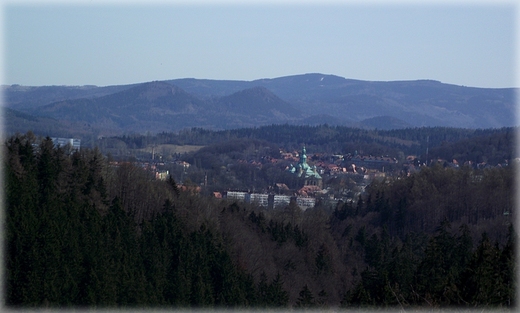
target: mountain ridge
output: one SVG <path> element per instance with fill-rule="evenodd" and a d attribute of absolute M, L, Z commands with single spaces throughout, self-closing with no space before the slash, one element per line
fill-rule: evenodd
<path fill-rule="evenodd" d="M 187 78 L 140 83 L 127 85 L 98 87 L 94 86 L 3 86 L 5 107 L 37 117 L 49 117 L 62 121 L 90 123 L 94 127 L 117 133 L 174 131 L 192 127 L 206 127 L 212 129 L 224 129 L 277 124 L 313 124 L 319 120 L 330 120 L 332 125 L 357 126 L 372 128 L 389 127 L 393 128 L 433 126 L 472 128 L 495 128 L 516 126 L 516 93 L 519 88 L 484 88 L 460 86 L 427 79 L 406 81 L 367 81 L 350 79 L 328 74 L 310 73 L 249 81 L 231 80 L 218 80 Z"/>

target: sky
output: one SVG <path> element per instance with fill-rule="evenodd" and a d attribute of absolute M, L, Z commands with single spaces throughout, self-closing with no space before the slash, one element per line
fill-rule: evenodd
<path fill-rule="evenodd" d="M 116 85 L 182 78 L 251 80 L 309 73 L 331 74 L 352 79 L 379 81 L 430 79 L 457 85 L 491 88 L 518 87 L 518 19 L 519 7 L 515 1 L 441 1 L 437 3 L 425 1 L 370 1 L 366 4 L 349 1 L 193 1 L 189 2 L 175 1 L 83 1 L 73 4 L 57 1 L 3 1 L 2 8 L 2 84 L 16 84 L 33 86 L 54 85 Z"/>

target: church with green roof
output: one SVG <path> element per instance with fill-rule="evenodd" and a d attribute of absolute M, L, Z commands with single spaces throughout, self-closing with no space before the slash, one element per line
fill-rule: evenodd
<path fill-rule="evenodd" d="M 295 167 L 291 164 L 288 171 L 296 175 L 299 177 L 304 179 L 304 186 L 317 186 L 322 188 L 322 178 L 317 172 L 316 166 L 310 166 L 307 162 L 306 148 L 304 146 L 301 151 L 299 163 Z"/>

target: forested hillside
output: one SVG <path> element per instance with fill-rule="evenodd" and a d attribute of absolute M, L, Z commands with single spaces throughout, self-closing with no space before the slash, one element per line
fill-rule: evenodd
<path fill-rule="evenodd" d="M 301 149 L 302 144 L 312 151 L 323 153 L 339 153 L 344 154 L 357 152 L 361 154 L 378 156 L 387 155 L 395 157 L 401 162 L 406 155 L 417 155 L 423 161 L 440 158 L 450 161 L 455 158 L 461 163 L 468 161 L 475 163 L 487 162 L 494 165 L 515 158 L 515 133 L 518 128 L 484 129 L 471 129 L 436 127 L 412 128 L 396 130 L 369 130 L 349 127 L 331 126 L 325 124 L 317 126 L 274 125 L 255 128 L 244 128 L 221 131 L 215 131 L 198 128 L 187 129 L 176 133 L 161 133 L 154 135 L 141 135 L 137 134 L 103 138 L 93 143 L 107 153 L 122 157 L 130 155 L 130 150 L 143 148 L 153 145 L 164 144 L 218 146 L 223 143 L 240 142 L 235 139 L 254 140 L 263 140 L 288 151 Z"/>
<path fill-rule="evenodd" d="M 31 133 L 8 138 L 4 151 L 6 213 L 5 228 L 5 300 L 8 307 L 91 308 L 140 307 L 163 308 L 244 308 L 303 307 L 326 308 L 378 307 L 403 309 L 420 307 L 433 308 L 456 306 L 470 308 L 515 307 L 515 242 L 517 237 L 513 223 L 516 213 L 513 201 L 515 162 L 508 167 L 487 169 L 427 167 L 409 176 L 375 182 L 367 187 L 367 192 L 354 203 L 340 203 L 333 208 L 322 205 L 303 211 L 294 202 L 276 210 L 266 210 L 254 205 L 205 197 L 177 184 L 172 177 L 165 181 L 155 180 L 146 171 L 128 162 L 114 168 L 97 149 L 70 150 L 54 147 L 49 137 L 39 143 Z M 400 140 L 419 140 L 401 136 Z"/>
<path fill-rule="evenodd" d="M 373 129 L 390 129 L 412 127 L 437 126 L 471 128 L 492 128 L 511 127 L 517 125 L 515 118 L 516 106 L 516 88 L 476 88 L 452 85 L 430 80 L 377 82 L 348 79 L 332 75 L 315 73 L 249 81 L 193 79 L 182 79 L 146 82 L 128 85 L 99 87 L 93 86 L 3 86 L 5 107 L 18 112 L 13 115 L 15 122 L 6 124 L 6 133 L 13 134 L 19 130 L 18 125 L 23 123 L 32 124 L 36 129 L 44 131 L 50 128 L 76 136 L 86 136 L 87 129 L 94 137 L 120 135 L 131 132 L 145 133 L 170 132 L 196 127 L 218 130 L 245 127 L 258 127 L 272 124 L 315 125 L 324 123 Z M 50 125 L 46 118 L 54 118 L 57 125 Z M 56 136 L 47 133 L 42 135 Z"/>

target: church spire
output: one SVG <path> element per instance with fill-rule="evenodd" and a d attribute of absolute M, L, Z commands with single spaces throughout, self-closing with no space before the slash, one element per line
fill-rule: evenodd
<path fill-rule="evenodd" d="M 302 165 L 306 163 L 307 156 L 306 155 L 306 151 L 305 144 L 302 149 L 302 150 L 300 158 L 300 162 Z"/>

